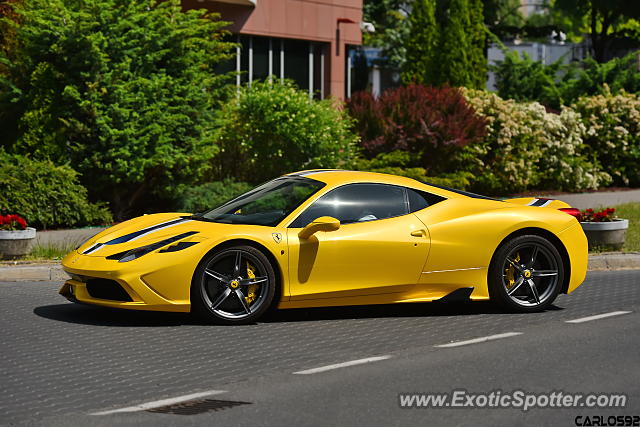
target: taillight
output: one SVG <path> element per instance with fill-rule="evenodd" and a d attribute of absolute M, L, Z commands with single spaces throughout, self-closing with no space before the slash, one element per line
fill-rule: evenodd
<path fill-rule="evenodd" d="M 580 222 L 582 218 L 580 210 L 575 208 L 560 208 L 559 210 L 564 212 L 568 214 L 573 216 Z"/>

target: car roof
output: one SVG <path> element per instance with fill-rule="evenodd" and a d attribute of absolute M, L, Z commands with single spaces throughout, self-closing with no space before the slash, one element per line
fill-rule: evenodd
<path fill-rule="evenodd" d="M 353 183 L 379 183 L 403 186 L 426 191 L 448 198 L 452 198 L 469 197 L 465 194 L 454 190 L 428 184 L 415 179 L 401 176 L 374 172 L 358 171 L 334 169 L 314 169 L 295 172 L 285 175 L 288 176 L 295 176 L 306 177 L 323 182 L 332 187 Z"/>

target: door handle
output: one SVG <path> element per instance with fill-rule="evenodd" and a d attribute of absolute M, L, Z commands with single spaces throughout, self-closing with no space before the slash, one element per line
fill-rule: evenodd
<path fill-rule="evenodd" d="M 410 233 L 412 237 L 422 237 L 426 236 L 426 234 L 425 230 L 421 229 L 422 230 L 415 230 Z"/>

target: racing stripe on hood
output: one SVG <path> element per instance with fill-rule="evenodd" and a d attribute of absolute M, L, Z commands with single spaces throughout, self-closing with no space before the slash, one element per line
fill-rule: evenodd
<path fill-rule="evenodd" d="M 133 241 L 153 232 L 179 224 L 191 221 L 190 219 L 184 218 L 180 218 L 168 221 L 127 234 L 104 243 L 97 243 L 83 252 L 86 255 L 93 253 L 105 245 L 113 245 Z"/>

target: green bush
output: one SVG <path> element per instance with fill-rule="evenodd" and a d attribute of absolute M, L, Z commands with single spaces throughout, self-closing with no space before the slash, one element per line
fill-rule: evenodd
<path fill-rule="evenodd" d="M 579 114 L 569 108 L 563 108 L 560 114 L 548 113 L 540 103 L 518 103 L 512 100 L 505 100 L 494 94 L 484 91 L 467 90 L 465 93 L 469 102 L 476 110 L 479 115 L 486 119 L 488 133 L 484 141 L 466 146 L 463 155 L 466 165 L 463 169 L 474 174 L 471 190 L 496 194 L 506 194 L 531 189 L 548 189 L 574 191 L 597 188 L 610 182 L 611 178 L 606 172 L 602 172 L 597 161 L 592 161 L 588 156 L 589 151 L 584 142 L 586 131 Z"/>
<path fill-rule="evenodd" d="M 222 129 L 219 141 L 220 151 L 214 161 L 215 174 L 218 179 L 230 177 L 242 181 L 258 183 L 295 170 L 319 168 L 350 168 L 355 154 L 355 147 L 358 137 L 351 131 L 352 121 L 344 111 L 336 107 L 334 100 L 311 100 L 307 91 L 298 90 L 291 82 L 254 82 L 252 87 L 243 87 L 237 97 L 229 102 L 222 110 Z"/>
<path fill-rule="evenodd" d="M 100 0 L 86 1 L 64 0 L 25 0 L 14 3 L 17 19 L 0 21 L 0 32 L 15 31 L 15 43 L 0 47 L 1 78 L 0 87 L 0 141 L 9 151 L 72 166 L 82 174 L 81 179 L 93 197 L 109 201 L 118 219 L 144 209 L 144 196 L 171 197 L 178 183 L 195 183 L 204 173 L 215 151 L 216 113 L 223 98 L 222 87 L 228 76 L 215 73 L 216 66 L 227 57 L 232 44 L 223 41 L 225 23 L 205 10 L 183 10 L 180 0 Z"/>
<path fill-rule="evenodd" d="M 640 96 L 623 92 L 613 96 L 606 86 L 603 89 L 604 94 L 578 99 L 573 108 L 581 115 L 586 131 L 585 142 L 590 149 L 593 157 L 597 158 L 602 165 L 604 170 L 612 176 L 615 185 L 634 186 L 640 186 Z"/>
<path fill-rule="evenodd" d="M 30 225 L 39 228 L 82 226 L 87 225 L 108 223 L 112 221 L 111 212 L 102 204 L 93 204 L 87 201 L 87 190 L 78 183 L 78 174 L 68 166 L 57 166 L 49 161 L 35 161 L 19 155 L 11 155 L 0 152 L 0 210 L 22 215 Z"/>
<path fill-rule="evenodd" d="M 358 158 L 354 168 L 358 170 L 397 175 L 435 184 L 447 186 L 464 190 L 470 185 L 473 174 L 466 172 L 447 173 L 436 176 L 428 176 L 427 172 L 424 168 L 411 166 L 419 162 L 419 156 L 402 150 L 398 150 L 387 153 L 381 153 L 372 159 Z"/>
<path fill-rule="evenodd" d="M 537 101 L 543 104 L 558 109 L 562 103 L 562 95 L 556 81 L 558 73 L 562 68 L 561 59 L 550 65 L 545 65 L 541 62 L 532 60 L 525 51 L 521 57 L 518 52 L 504 49 L 504 59 L 495 63 L 491 68 L 495 73 L 496 85 L 500 98 L 511 99 L 522 102 L 527 101 Z"/>
<path fill-rule="evenodd" d="M 605 86 L 610 87 L 610 92 L 617 93 L 621 91 L 640 93 L 640 73 L 637 68 L 639 51 L 632 53 L 622 58 L 615 58 L 605 63 L 599 63 L 590 57 L 581 63 L 574 62 L 564 65 L 561 59 L 549 65 L 545 65 L 538 61 L 534 61 L 524 52 L 521 57 L 516 51 L 505 50 L 505 57 L 502 61 L 498 61 L 492 68 L 495 73 L 498 94 L 503 98 L 513 99 L 517 101 L 536 101 L 555 109 L 559 109 L 563 105 L 568 105 L 581 97 L 601 94 L 606 95 Z"/>
<path fill-rule="evenodd" d="M 207 183 L 197 186 L 185 188 L 182 192 L 182 196 L 178 202 L 179 210 L 192 213 L 201 212 L 214 208 L 235 197 L 250 190 L 253 186 L 244 182 L 236 182 L 231 179 L 226 179 L 222 181 Z"/>

